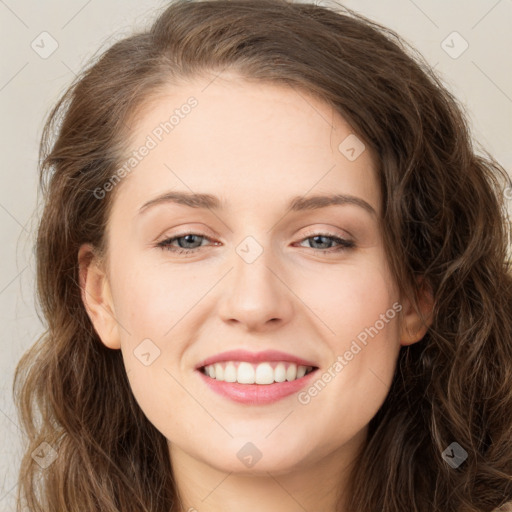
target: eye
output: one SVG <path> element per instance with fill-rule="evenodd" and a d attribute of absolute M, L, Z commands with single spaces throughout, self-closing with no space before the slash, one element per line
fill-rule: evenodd
<path fill-rule="evenodd" d="M 203 246 L 202 241 L 213 241 L 210 237 L 197 233 L 188 232 L 180 234 L 176 236 L 163 240 L 156 245 L 163 249 L 168 250 L 176 254 L 189 254 L 200 251 Z M 310 247 L 320 253 L 327 253 L 340 252 L 355 247 L 354 241 L 344 239 L 329 233 L 310 233 L 307 237 L 302 239 L 301 243 L 308 241 L 314 245 L 319 244 L 325 246 L 320 248 Z M 332 247 L 333 243 L 339 246 Z M 215 246 L 220 243 L 214 242 Z M 326 243 L 330 247 L 325 247 Z M 174 245 L 176 241 L 178 246 Z"/>
<path fill-rule="evenodd" d="M 319 252 L 326 253 L 341 252 L 341 251 L 355 247 L 355 243 L 353 241 L 344 239 L 332 234 L 328 233 L 311 233 L 300 242 L 309 241 L 314 241 L 311 243 L 316 244 L 325 245 L 326 243 L 330 246 L 326 248 L 324 247 L 317 248 Z M 331 247 L 332 242 L 339 245 L 336 247 Z M 316 247 L 311 247 L 314 249 Z"/>
<path fill-rule="evenodd" d="M 188 254 L 196 251 L 196 249 L 201 247 L 201 243 L 196 247 L 197 241 L 194 241 L 194 237 L 205 240 L 212 240 L 205 235 L 194 233 L 184 233 L 164 240 L 158 243 L 157 246 L 175 253 L 180 254 Z M 178 247 L 171 245 L 177 241 L 178 243 Z M 194 247 L 189 247 L 189 244 L 193 246 Z M 184 240 L 184 243 L 179 241 Z"/>

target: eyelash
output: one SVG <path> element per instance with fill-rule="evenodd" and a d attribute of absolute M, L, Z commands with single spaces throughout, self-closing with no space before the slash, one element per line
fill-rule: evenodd
<path fill-rule="evenodd" d="M 327 233 L 310 233 L 304 238 L 300 242 L 321 236 L 332 240 L 339 244 L 339 247 L 326 249 L 316 249 L 317 252 L 321 252 L 323 254 L 327 254 L 337 253 L 355 247 L 355 243 L 349 240 L 343 239 L 337 236 Z M 170 251 L 176 254 L 188 254 L 199 251 L 203 246 L 191 249 L 173 247 L 170 244 L 178 239 L 183 238 L 189 235 L 194 235 L 210 241 L 212 241 L 212 239 L 205 235 L 199 233 L 187 232 L 164 240 L 158 243 L 157 246 L 164 250 Z"/>

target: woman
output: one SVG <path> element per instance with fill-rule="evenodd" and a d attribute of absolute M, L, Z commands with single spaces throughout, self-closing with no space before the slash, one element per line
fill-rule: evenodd
<path fill-rule="evenodd" d="M 440 511 L 491 511 L 512 500 L 512 292 L 507 250 L 509 232 L 503 196 L 508 176 L 492 157 L 476 155 L 459 105 L 425 64 L 394 33 L 354 13 L 277 0 L 172 2 L 149 30 L 117 42 L 79 76 L 49 115 L 41 147 L 41 178 L 46 200 L 37 241 L 38 294 L 49 329 L 19 363 L 15 380 L 19 411 L 30 440 L 21 468 L 19 494 L 30 510 L 167 511 Z"/>

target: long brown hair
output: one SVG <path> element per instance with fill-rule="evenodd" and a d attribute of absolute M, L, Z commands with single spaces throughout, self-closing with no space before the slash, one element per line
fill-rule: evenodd
<path fill-rule="evenodd" d="M 314 95 L 335 108 L 376 155 L 383 203 L 382 227 L 389 262 L 400 291 L 408 295 L 419 310 L 418 276 L 435 299 L 431 325 L 421 342 L 401 348 L 391 391 L 370 425 L 368 442 L 353 471 L 347 510 L 354 512 L 488 512 L 512 499 L 512 280 L 506 254 L 511 233 L 502 192 L 508 184 L 506 172 L 489 154 L 474 148 L 461 107 L 420 56 L 395 33 L 351 11 L 282 0 L 178 1 L 169 5 L 148 30 L 117 42 L 84 69 L 50 112 L 44 128 L 40 150 L 41 188 L 45 201 L 37 239 L 37 290 L 48 329 L 18 363 L 14 383 L 15 399 L 28 442 L 19 473 L 18 510 L 25 504 L 30 511 L 168 512 L 178 510 L 178 498 L 165 438 L 146 418 L 132 394 L 120 351 L 105 348 L 94 330 L 81 300 L 77 256 L 79 246 L 87 242 L 105 251 L 105 229 L 115 192 L 100 199 L 94 194 L 119 168 L 136 114 L 164 87 L 228 69 L 249 80 L 285 84 Z M 442 454 L 456 443 L 468 453 L 466 461 L 452 468 Z M 31 454 L 41 449 L 49 464 L 39 465 Z"/>

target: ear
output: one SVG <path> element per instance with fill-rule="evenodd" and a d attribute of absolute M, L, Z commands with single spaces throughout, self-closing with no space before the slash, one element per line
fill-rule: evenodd
<path fill-rule="evenodd" d="M 93 247 L 89 244 L 83 244 L 80 248 L 78 254 L 80 288 L 83 302 L 88 315 L 96 331 L 104 345 L 112 349 L 119 349 L 121 345 L 120 342 L 118 323 L 115 316 L 115 312 L 109 282 L 106 274 L 102 267 Z"/>
<path fill-rule="evenodd" d="M 432 313 L 434 305 L 434 301 L 432 292 L 429 286 L 424 282 L 422 278 L 417 278 L 418 294 L 418 302 L 419 314 L 416 310 L 411 302 L 407 298 L 403 303 L 402 326 L 401 333 L 400 344 L 404 346 L 410 345 L 419 341 L 424 337 L 433 320 Z"/>

